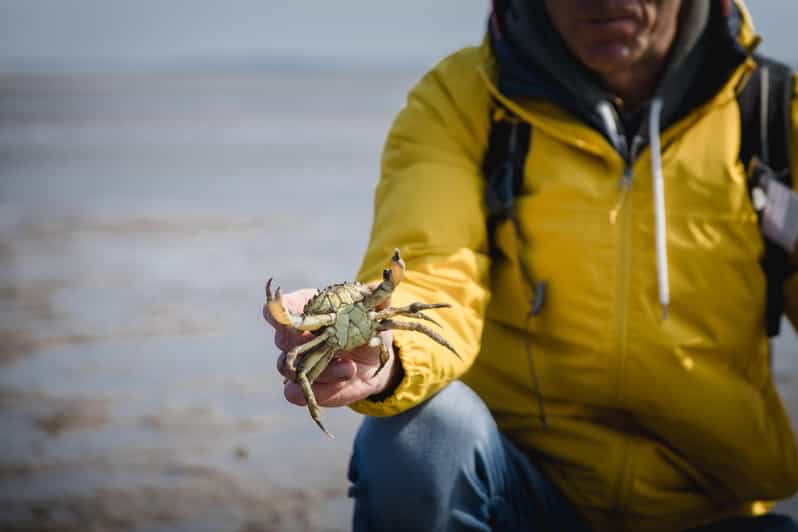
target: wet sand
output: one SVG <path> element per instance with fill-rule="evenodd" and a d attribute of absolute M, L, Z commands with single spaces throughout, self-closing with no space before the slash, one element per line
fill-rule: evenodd
<path fill-rule="evenodd" d="M 274 365 L 276 353 L 260 314 L 264 280 L 271 276 L 287 290 L 351 279 L 368 238 L 372 191 L 385 131 L 418 72 L 245 74 L 80 78 L 0 78 L 0 431 L 0 529 L 19 531 L 259 531 L 348 530 L 351 508 L 345 475 L 350 443 L 360 417 L 345 409 L 323 410 L 322 417 L 337 439 L 328 441 L 302 409 L 285 404 Z M 798 424 L 798 342 L 792 333 L 779 340 L 776 367 L 785 401 Z M 798 498 L 782 507 L 798 518 Z"/>

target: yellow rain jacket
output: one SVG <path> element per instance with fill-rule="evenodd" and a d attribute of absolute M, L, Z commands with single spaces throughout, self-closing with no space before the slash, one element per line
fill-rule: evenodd
<path fill-rule="evenodd" d="M 463 49 L 441 62 L 417 84 L 391 128 L 384 151 L 371 239 L 359 278 L 377 280 L 394 246 L 400 248 L 408 268 L 407 278 L 397 289 L 391 303 L 402 306 L 413 301 L 450 302 L 453 308 L 434 312 L 444 334 L 462 356 L 462 361 L 422 334 L 395 330 L 394 342 L 406 376 L 386 401 L 359 401 L 352 408 L 372 416 L 389 416 L 418 405 L 454 379 L 462 379 L 484 399 L 504 434 L 526 451 L 596 530 L 675 531 L 727 516 L 761 513 L 770 506 L 765 501 L 788 497 L 798 489 L 798 457 L 794 435 L 772 380 L 764 321 L 765 277 L 759 262 L 764 242 L 749 198 L 744 169 L 738 160 L 740 133 L 735 91 L 753 67 L 750 61 L 740 67 L 710 101 L 661 133 L 671 300 L 668 318 L 662 318 L 658 297 L 650 149 L 645 147 L 633 164 L 631 188 L 618 188 L 626 163 L 602 135 L 560 108 L 544 101 L 511 101 L 496 90 L 494 58 L 487 46 Z M 488 255 L 482 164 L 489 134 L 491 99 L 496 97 L 531 125 L 534 136 L 526 162 L 524 187 L 517 206 L 522 261 L 549 286 L 543 313 L 526 321 L 531 292 L 514 260 L 491 261 Z M 542 429 L 524 342 L 528 333 L 549 426 Z M 787 313 L 794 324 L 798 318 L 798 276 L 786 282 Z M 508 257 L 516 257 L 514 231 L 505 223 L 496 238 Z M 798 176 L 798 129 L 793 128 L 793 176 Z M 746 44 L 755 37 L 746 13 L 740 39 Z M 798 125 L 798 94 L 793 103 L 793 123 Z"/>

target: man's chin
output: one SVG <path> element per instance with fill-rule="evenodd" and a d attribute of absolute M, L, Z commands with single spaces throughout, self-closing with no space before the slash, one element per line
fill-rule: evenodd
<path fill-rule="evenodd" d="M 599 75 L 607 75 L 618 72 L 631 67 L 635 62 L 637 54 L 633 46 L 623 43 L 616 42 L 614 43 L 602 43 L 591 46 L 588 50 L 581 54 L 580 59 L 589 69 Z"/>

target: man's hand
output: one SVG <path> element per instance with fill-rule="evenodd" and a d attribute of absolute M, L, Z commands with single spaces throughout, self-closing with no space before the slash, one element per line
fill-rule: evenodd
<path fill-rule="evenodd" d="M 374 373 L 379 366 L 380 348 L 365 345 L 351 351 L 338 353 L 325 370 L 321 373 L 312 386 L 314 394 L 319 405 L 329 407 L 344 406 L 382 392 L 394 384 L 398 376 L 398 363 L 392 349 L 392 332 L 386 331 L 379 333 L 390 354 L 390 359 L 375 378 Z M 299 330 L 277 323 L 264 304 L 263 315 L 266 320 L 275 330 L 274 344 L 282 351 L 277 360 L 277 371 L 289 380 L 284 386 L 284 397 L 290 402 L 297 405 L 305 405 L 306 403 L 299 384 L 294 382 L 294 374 L 287 367 L 285 360 L 287 351 L 312 339 L 313 335 L 309 332 Z M 303 289 L 282 295 L 283 302 L 289 311 L 295 314 L 300 314 L 306 302 L 317 292 L 313 289 Z"/>

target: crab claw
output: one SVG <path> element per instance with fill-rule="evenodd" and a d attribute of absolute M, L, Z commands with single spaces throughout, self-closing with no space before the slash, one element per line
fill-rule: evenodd
<path fill-rule="evenodd" d="M 405 269 L 405 262 L 401 259 L 399 249 L 395 248 L 393 254 L 391 258 L 390 275 L 390 279 L 394 286 L 398 285 L 402 281 L 404 277 Z"/>
<path fill-rule="evenodd" d="M 271 291 L 271 285 L 272 279 L 270 278 L 266 285 L 266 301 L 265 306 L 275 321 L 283 325 L 291 326 L 293 323 L 288 312 L 282 300 L 280 287 L 277 288 L 273 295 Z"/>
<path fill-rule="evenodd" d="M 273 278 L 269 278 L 267 281 L 265 288 L 266 300 L 268 302 L 272 300 L 272 297 L 271 286 Z"/>

